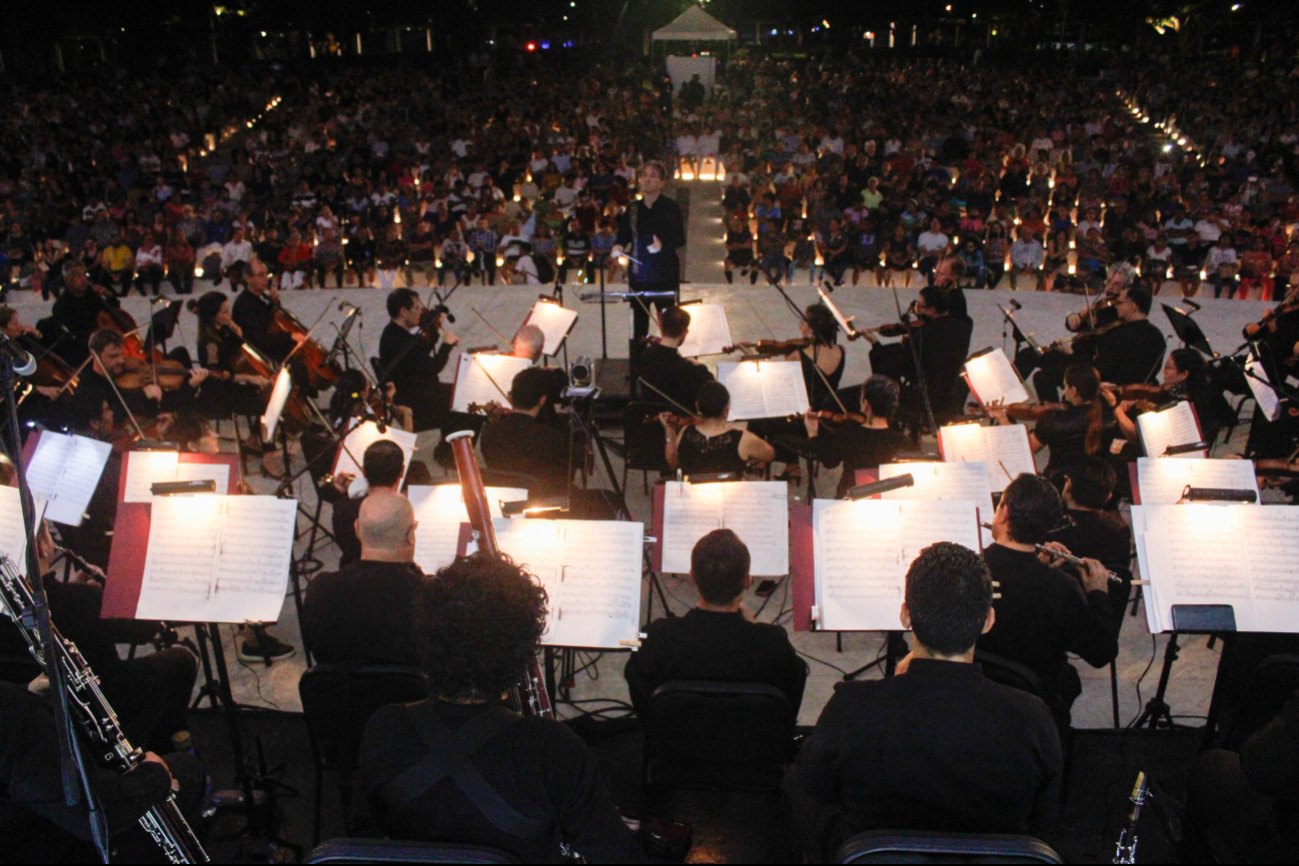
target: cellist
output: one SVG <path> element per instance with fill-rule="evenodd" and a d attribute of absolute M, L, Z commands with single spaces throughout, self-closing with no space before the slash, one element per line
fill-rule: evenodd
<path fill-rule="evenodd" d="M 231 316 L 233 321 L 242 331 L 242 337 L 261 353 L 276 362 L 281 362 L 302 340 L 301 335 L 272 331 L 275 311 L 274 305 L 279 303 L 279 294 L 270 284 L 270 277 L 266 265 L 254 256 L 250 261 L 244 290 L 239 294 L 233 304 Z"/>
<path fill-rule="evenodd" d="M 120 309 L 120 303 L 110 290 L 102 286 L 93 285 L 87 275 L 85 266 L 79 263 L 71 263 L 64 268 L 64 280 L 66 289 L 55 302 L 52 309 L 52 317 L 69 331 L 71 338 L 62 345 L 60 353 L 67 362 L 76 367 L 89 356 L 86 347 L 89 337 L 100 327 L 99 316 L 103 311 Z"/>

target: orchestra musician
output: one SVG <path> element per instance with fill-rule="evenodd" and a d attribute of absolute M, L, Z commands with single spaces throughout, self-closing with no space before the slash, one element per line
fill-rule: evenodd
<path fill-rule="evenodd" d="M 415 635 L 416 606 L 425 577 L 414 561 L 416 520 L 410 501 L 396 490 L 396 480 L 390 485 L 372 484 L 368 496 L 358 502 L 351 533 L 359 542 L 359 559 L 340 564 L 340 571 L 318 574 L 311 582 L 303 602 L 303 637 L 306 648 L 322 663 L 419 664 Z M 365 458 L 368 478 L 372 464 L 371 451 L 378 445 L 391 445 L 397 452 L 397 464 L 401 461 L 400 448 L 384 439 L 367 448 Z"/>
<path fill-rule="evenodd" d="M 633 340 L 638 341 L 648 335 L 649 304 L 656 303 L 661 313 L 675 306 L 679 297 L 680 265 L 677 251 L 686 244 L 685 226 L 681 207 L 675 200 L 661 196 L 668 174 L 661 163 L 649 161 L 642 166 L 640 173 L 640 199 L 633 202 L 619 218 L 616 244 L 613 249 L 615 256 L 625 251 L 634 261 L 627 261 L 629 291 L 638 295 L 632 299 L 633 327 Z M 671 292 L 672 298 L 645 299 L 638 294 L 648 292 Z"/>
<path fill-rule="evenodd" d="M 1055 825 L 1064 773 L 1061 740 L 1047 707 L 1033 696 L 987 679 L 974 661 L 976 640 L 999 625 L 1000 610 L 993 607 L 993 575 L 976 553 L 954 543 L 940 542 L 923 549 L 907 571 L 901 624 L 914 632 L 914 647 L 890 678 L 839 683 L 782 787 L 808 862 L 830 862 L 839 844 L 856 833 L 873 829 L 892 829 L 995 833 L 1045 833 Z"/>
<path fill-rule="evenodd" d="M 322 491 L 327 501 L 332 501 L 332 531 L 340 552 L 339 565 L 346 566 L 363 557 L 363 545 L 356 526 L 364 501 L 372 495 L 399 492 L 405 470 L 405 457 L 401 447 L 391 440 L 382 439 L 371 443 L 360 457 L 361 469 L 368 486 L 365 497 L 350 498 L 348 492 L 354 477 L 349 473 L 342 473 L 332 479 L 332 483 Z"/>
<path fill-rule="evenodd" d="M 569 437 L 554 426 L 538 420 L 539 413 L 547 402 L 548 377 L 542 369 L 534 367 L 521 370 L 513 379 L 509 390 L 511 411 L 484 426 L 480 439 L 482 455 L 490 470 L 526 476 L 536 483 L 527 485 L 531 496 L 554 496 L 567 494 L 571 469 Z"/>
<path fill-rule="evenodd" d="M 629 656 L 624 672 L 633 705 L 641 718 L 646 720 L 649 700 L 657 687 L 671 680 L 703 680 L 770 684 L 783 692 L 796 719 L 809 669 L 795 651 L 784 627 L 754 621 L 742 598 L 752 584 L 749 549 L 731 529 L 716 529 L 701 537 L 692 548 L 690 578 L 700 596 L 697 605 L 683 616 L 662 617 L 649 625 L 638 651 Z"/>
<path fill-rule="evenodd" d="M 60 426 L 62 407 L 55 403 L 66 389 L 56 384 L 34 384 L 44 381 L 39 367 L 37 372 L 28 380 L 33 382 L 31 390 L 21 402 L 18 408 L 20 428 L 26 429 L 26 422 L 34 420 L 44 423 L 48 426 Z M 24 324 L 17 310 L 0 304 L 0 329 L 6 338 L 39 360 L 50 357 L 42 362 L 53 365 L 71 377 L 72 369 L 57 355 L 42 346 L 43 338 L 40 331 Z"/>
<path fill-rule="evenodd" d="M 1094 331 L 1081 347 L 1077 341 L 1060 344 L 1061 351 L 1074 357 L 1075 362 L 1091 360 L 1101 376 L 1102 381 L 1122 385 L 1149 382 L 1159 370 L 1164 355 L 1166 339 L 1156 326 L 1148 320 L 1152 299 L 1149 289 L 1135 283 L 1121 290 L 1113 303 L 1118 319 L 1111 325 Z M 1044 399 L 1050 396 L 1039 393 Z"/>
<path fill-rule="evenodd" d="M 659 419 L 666 431 L 665 458 L 671 470 L 679 469 L 686 475 L 713 473 L 734 473 L 738 478 L 750 465 L 763 466 L 775 459 L 775 450 L 763 439 L 743 428 L 727 422 L 731 396 L 724 385 L 711 380 L 700 387 L 695 403 L 699 418 L 682 419 L 667 412 L 660 414 Z"/>
<path fill-rule="evenodd" d="M 70 333 L 70 339 L 60 346 L 60 355 L 73 367 L 79 366 L 88 356 L 86 345 L 90 337 L 99 327 L 99 315 L 106 309 L 120 309 L 120 302 L 112 291 L 102 286 L 92 284 L 83 264 L 73 262 L 63 267 L 65 290 L 54 303 L 51 313 L 52 318 L 61 324 Z"/>
<path fill-rule="evenodd" d="M 836 344 L 840 327 L 827 305 L 815 302 L 804 309 L 804 318 L 799 321 L 800 335 L 809 344 L 787 355 L 786 360 L 801 362 L 810 408 L 817 410 L 831 410 L 839 408 L 833 393 L 838 390 L 846 362 L 845 348 Z"/>
<path fill-rule="evenodd" d="M 825 468 L 832 469 L 842 464 L 843 468 L 835 498 L 843 498 L 855 483 L 856 470 L 874 468 L 892 461 L 898 452 L 904 450 L 909 444 L 905 435 L 890 424 L 896 414 L 900 393 L 897 383 L 885 376 L 873 375 L 862 384 L 860 397 L 861 417 L 851 416 L 842 423 L 822 426 L 819 413 L 810 409 L 803 420 L 815 457 Z"/>
<path fill-rule="evenodd" d="M 675 306 L 663 311 L 660 324 L 662 337 L 656 342 L 651 342 L 641 350 L 637 359 L 637 374 L 669 399 L 682 406 L 693 406 L 702 385 L 714 378 L 707 368 L 696 360 L 685 358 L 678 352 L 689 330 L 690 315 L 685 308 Z M 659 392 L 644 388 L 641 397 L 652 402 L 660 398 Z"/>
<path fill-rule="evenodd" d="M 444 326 L 445 312 L 427 319 L 425 309 L 416 292 L 408 288 L 393 289 L 387 299 L 387 309 L 390 319 L 381 336 L 379 358 L 385 381 L 395 385 L 393 400 L 398 404 L 412 408 L 415 432 L 440 428 L 450 408 L 451 390 L 438 379 L 459 339 Z"/>
<path fill-rule="evenodd" d="M 203 405 L 207 417 L 227 416 L 234 413 L 248 417 L 260 416 L 267 402 L 262 397 L 263 390 L 271 385 L 270 380 L 260 374 L 240 371 L 238 363 L 242 356 L 243 331 L 233 320 L 231 302 L 223 292 L 212 291 L 189 303 L 198 320 L 197 345 L 198 363 L 211 373 L 203 388 Z M 245 446 L 255 453 L 261 452 L 260 425 L 255 425 Z"/>
<path fill-rule="evenodd" d="M 544 393 L 547 399 L 538 418 L 544 422 L 555 425 L 567 432 L 567 420 L 559 417 L 556 410 L 568 385 L 568 374 L 561 368 L 541 365 L 537 368 L 542 370 L 546 378 Z M 522 326 L 511 340 L 511 356 L 518 358 L 525 358 L 539 366 L 545 345 L 545 336 L 540 327 L 530 323 Z"/>
<path fill-rule="evenodd" d="M 1110 599 L 1108 574 L 1102 562 L 1088 558 L 1080 580 L 1057 569 L 1037 553 L 1035 544 L 1048 543 L 1049 532 L 1060 524 L 1063 511 L 1060 496 L 1050 482 L 1040 476 L 1022 474 L 1006 487 L 993 519 L 993 543 L 983 553 L 993 580 L 1000 584 L 1000 597 L 993 602 L 997 622 L 978 641 L 978 649 L 1024 665 L 1038 675 L 1045 699 L 1062 731 L 1069 727 L 1070 708 L 1082 689 L 1080 677 L 1067 658 L 1071 652 L 1098 669 L 1113 660 L 1118 654 L 1117 628 Z"/>
<path fill-rule="evenodd" d="M 301 340 L 301 335 L 290 334 L 274 328 L 275 308 L 280 300 L 278 291 L 271 285 L 267 266 L 254 256 L 249 263 L 244 287 L 233 303 L 231 314 L 232 323 L 240 329 L 240 336 L 266 357 L 277 362 L 283 361 Z"/>
<path fill-rule="evenodd" d="M 418 646 L 433 697 L 420 703 L 382 707 L 368 720 L 361 744 L 359 783 L 366 815 L 361 821 L 392 838 L 476 844 L 504 850 L 523 862 L 556 862 L 562 842 L 589 862 L 643 862 L 644 856 L 607 793 L 596 760 L 569 726 L 540 715 L 520 716 L 505 707 L 506 694 L 535 653 L 547 620 L 547 595 L 536 578 L 504 556 L 481 552 L 457 559 L 423 584 L 415 609 Z M 466 789 L 464 773 L 434 770 L 430 756 L 439 752 L 451 757 L 450 767 L 467 767 L 473 787 Z M 485 809 L 484 798 L 496 805 Z"/>
<path fill-rule="evenodd" d="M 937 421 L 941 424 L 944 418 L 957 413 L 962 395 L 959 378 L 967 355 L 973 330 L 971 321 L 953 310 L 951 292 L 940 287 L 932 286 L 922 289 L 914 308 L 919 321 L 910 324 L 900 343 L 884 344 L 870 331 L 863 332 L 872 345 L 870 352 L 871 369 L 874 373 L 887 376 L 902 385 L 900 405 L 909 414 L 924 411 L 911 346 L 915 347 L 928 389 L 930 403 Z"/>
<path fill-rule="evenodd" d="M 1125 389 L 1108 382 L 1102 383 L 1103 396 L 1110 406 L 1120 430 L 1131 442 L 1139 439 L 1133 408 L 1144 402 L 1158 404 L 1171 400 L 1188 400 L 1194 408 L 1204 441 L 1213 444 L 1224 421 L 1230 418 L 1231 410 L 1221 392 L 1214 389 L 1210 382 L 1204 358 L 1198 350 L 1190 348 L 1180 348 L 1168 354 L 1162 369 L 1164 379 L 1162 387 L 1147 390 L 1136 386 Z"/>
<path fill-rule="evenodd" d="M 1098 372 L 1089 363 L 1075 363 L 1066 368 L 1064 379 L 1064 403 L 1062 408 L 1047 408 L 1039 417 L 1029 436 L 1030 447 L 1035 455 L 1044 448 L 1049 449 L 1048 462 L 1042 474 L 1050 478 L 1091 456 L 1105 455 L 1114 437 L 1113 415 L 1100 396 L 1101 382 Z M 989 406 L 989 412 L 999 424 L 1012 423 L 1007 414 L 1011 409 L 1003 406 Z"/>
<path fill-rule="evenodd" d="M 344 436 L 355 418 L 374 421 L 380 424 L 396 426 L 408 432 L 413 432 L 413 412 L 408 406 L 394 404 L 395 386 L 391 381 L 385 384 L 381 392 L 376 390 L 361 369 L 350 369 L 342 372 L 339 377 L 329 403 L 328 418 L 334 432 Z"/>
<path fill-rule="evenodd" d="M 1109 508 L 1116 487 L 1117 477 L 1114 467 L 1103 458 L 1088 456 L 1072 464 L 1063 473 L 1064 485 L 1061 495 L 1064 507 L 1064 522 L 1049 532 L 1049 539 L 1059 543 L 1076 556 L 1098 560 L 1110 571 L 1120 576 L 1121 582 L 1111 582 L 1108 588 L 1116 621 L 1121 622 L 1130 593 L 1132 537 L 1131 529 L 1114 508 Z"/>

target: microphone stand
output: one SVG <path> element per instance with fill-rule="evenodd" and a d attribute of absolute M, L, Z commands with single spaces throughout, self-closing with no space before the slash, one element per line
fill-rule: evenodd
<path fill-rule="evenodd" d="M 0 384 L 6 397 L 6 421 L 8 444 L 21 504 L 26 548 L 25 565 L 33 599 L 33 612 L 42 645 L 42 654 L 52 707 L 60 760 L 60 779 L 65 805 L 77 806 L 85 796 L 92 840 L 103 862 L 109 863 L 109 838 L 107 818 L 90 783 L 84 756 L 72 725 L 68 704 L 68 697 L 54 647 L 48 602 L 36 545 L 36 527 L 37 517 L 22 458 L 17 406 L 12 394 L 17 380 L 12 359 L 6 353 L 0 360 Z"/>
<path fill-rule="evenodd" d="M 898 311 L 899 321 L 907 332 L 902 341 L 909 347 L 915 373 L 917 386 L 921 393 L 925 416 L 931 431 L 937 436 L 938 428 L 932 408 L 926 375 L 923 369 L 920 352 L 916 344 L 915 335 L 910 333 L 910 314 L 902 311 L 896 289 L 894 286 L 895 306 Z"/>

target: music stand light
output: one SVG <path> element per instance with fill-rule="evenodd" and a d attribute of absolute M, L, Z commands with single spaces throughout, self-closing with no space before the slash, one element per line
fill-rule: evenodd
<path fill-rule="evenodd" d="M 846 498 L 851 501 L 866 499 L 888 491 L 915 486 L 913 474 L 907 473 L 886 479 L 853 487 L 847 492 Z"/>
<path fill-rule="evenodd" d="M 1199 503 L 1209 502 L 1226 503 L 1255 504 L 1258 500 L 1257 491 L 1242 489 L 1210 488 L 1199 488 L 1188 485 L 1184 488 L 1180 502 Z"/>

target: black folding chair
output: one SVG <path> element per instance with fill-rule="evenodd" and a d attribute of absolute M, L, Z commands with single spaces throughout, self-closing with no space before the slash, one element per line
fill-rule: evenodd
<path fill-rule="evenodd" d="M 673 407 L 666 404 L 646 402 L 632 402 L 624 409 L 624 465 L 622 489 L 626 490 L 628 471 L 637 470 L 643 472 L 643 492 L 649 494 L 648 473 L 652 471 L 661 475 L 670 471 L 665 454 L 665 430 L 656 418 L 661 412 L 672 411 Z"/>
<path fill-rule="evenodd" d="M 847 840 L 839 849 L 835 862 L 844 864 L 887 863 L 979 864 L 984 863 L 1013 864 L 1060 864 L 1065 862 L 1052 848 L 1036 838 L 1020 835 L 978 834 L 879 830 L 860 833 Z"/>
<path fill-rule="evenodd" d="M 345 812 L 350 817 L 354 773 L 358 770 L 360 744 L 365 725 L 376 710 L 389 704 L 417 702 L 428 697 L 428 685 L 424 672 L 411 666 L 368 664 L 317 664 L 303 673 L 299 683 L 299 691 L 312 749 L 315 768 L 315 790 L 313 843 L 320 841 L 323 779 L 325 771 L 337 772 L 340 800 Z"/>
<path fill-rule="evenodd" d="M 418 864 L 515 864 L 521 861 L 504 851 L 483 846 L 438 842 L 382 840 L 361 838 L 339 838 L 326 841 L 313 849 L 304 862 L 308 864 L 401 863 Z"/>

